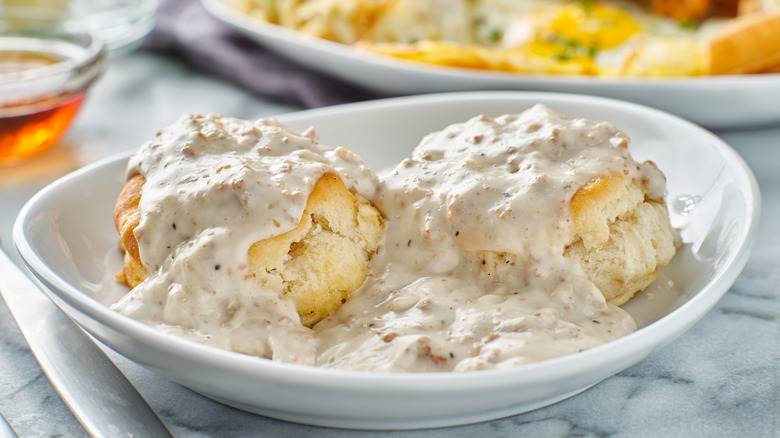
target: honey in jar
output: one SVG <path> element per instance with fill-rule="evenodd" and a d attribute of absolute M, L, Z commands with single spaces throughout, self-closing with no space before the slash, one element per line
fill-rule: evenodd
<path fill-rule="evenodd" d="M 75 17 L 71 18 L 58 9 L 11 7 L 1 5 L 0 10 L 0 165 L 8 164 L 41 152 L 56 143 L 73 119 L 85 97 L 87 90 L 102 72 L 105 58 L 104 45 L 96 30 L 86 26 Z"/>
<path fill-rule="evenodd" d="M 85 95 L 84 90 L 73 93 L 61 93 L 57 91 L 40 95 L 40 87 L 37 92 L 31 92 L 29 98 L 22 95 L 0 97 L 0 163 L 29 157 L 47 149 L 55 143 L 67 128 L 80 107 Z M 0 74 L 14 74 L 35 76 L 36 72 L 66 60 L 63 56 L 52 53 L 46 53 L 31 51 L 0 50 Z"/>

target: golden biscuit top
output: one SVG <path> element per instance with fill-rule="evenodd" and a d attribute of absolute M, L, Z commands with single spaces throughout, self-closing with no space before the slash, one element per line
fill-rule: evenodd
<path fill-rule="evenodd" d="M 500 116 L 494 119 L 482 116 L 454 125 L 424 138 L 413 154 L 382 179 L 383 186 L 377 204 L 387 219 L 410 222 L 410 229 L 421 227 L 418 237 L 412 237 L 412 244 L 421 247 L 419 239 L 438 243 L 431 251 L 438 253 L 465 250 L 484 250 L 531 255 L 539 259 L 550 253 L 558 253 L 574 238 L 569 202 L 576 191 L 598 177 L 617 174 L 642 183 L 648 197 L 662 199 L 664 187 L 663 175 L 651 164 L 634 162 L 628 150 L 628 136 L 609 123 L 598 123 L 580 119 L 570 119 L 540 104 L 520 114 Z M 415 206 L 414 216 L 403 210 L 401 204 Z"/>
<path fill-rule="evenodd" d="M 141 260 L 152 272 L 162 266 L 172 251 L 182 242 L 200 235 L 225 229 L 234 230 L 233 245 L 247 249 L 252 243 L 290 230 L 298 224 L 308 196 L 317 180 L 326 173 L 341 174 L 348 189 L 371 198 L 375 190 L 376 178 L 357 155 L 340 148 L 331 148 L 321 144 L 313 130 L 300 133 L 286 127 L 273 119 L 261 119 L 255 122 L 210 115 L 190 115 L 184 116 L 141 147 L 128 163 L 128 176 L 139 173 L 146 178 L 143 195 L 139 203 L 141 219 L 136 231 Z"/>

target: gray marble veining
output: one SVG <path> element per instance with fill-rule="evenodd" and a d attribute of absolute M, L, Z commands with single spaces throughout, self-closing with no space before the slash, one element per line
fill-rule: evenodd
<path fill-rule="evenodd" d="M 778 376 L 780 296 L 780 235 L 775 228 L 780 221 L 780 124 L 774 126 L 718 133 L 744 156 L 755 172 L 762 192 L 763 206 L 758 244 L 744 272 L 717 306 L 688 332 L 635 366 L 566 401 L 528 413 L 491 422 L 445 429 L 392 432 L 347 431 L 293 424 L 253 415 L 221 405 L 160 377 L 109 350 L 109 354 L 131 380 L 177 437 L 223 436 L 434 437 L 507 436 L 591 437 L 726 436 L 767 437 L 780 435 L 778 424 Z M 29 197 L 46 184 L 80 166 L 123 151 L 133 149 L 184 112 L 217 112 L 225 115 L 248 118 L 277 114 L 297 109 L 251 95 L 231 85 L 197 73 L 174 60 L 141 52 L 115 61 L 91 93 L 82 113 L 64 141 L 43 155 L 17 167 L 0 169 L 0 236 L 3 248 L 11 254 L 10 229 L 17 212 Z M 85 436 L 83 430 L 43 375 L 5 307 L 0 300 L 0 409 L 20 436 Z"/>

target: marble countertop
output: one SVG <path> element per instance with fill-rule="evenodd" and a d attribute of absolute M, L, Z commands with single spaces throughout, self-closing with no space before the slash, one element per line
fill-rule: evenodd
<path fill-rule="evenodd" d="M 348 431 L 294 424 L 253 415 L 219 404 L 160 377 L 109 350 L 109 355 L 147 400 L 175 436 L 362 436 L 377 437 L 566 436 L 589 437 L 614 436 L 780 436 L 778 378 L 780 291 L 780 234 L 771 227 L 780 222 L 780 123 L 773 126 L 717 133 L 741 153 L 755 172 L 762 192 L 763 204 L 758 243 L 744 272 L 716 307 L 684 335 L 636 365 L 563 402 L 531 412 L 491 422 L 444 429 L 391 432 Z M 44 185 L 83 165 L 120 152 L 134 149 L 184 112 L 215 112 L 236 117 L 253 118 L 292 111 L 298 109 L 251 95 L 234 86 L 197 73 L 178 61 L 146 53 L 137 53 L 115 60 L 93 90 L 76 122 L 63 141 L 44 154 L 15 167 L 0 168 L 0 237 L 2 248 L 18 261 L 10 237 L 12 223 L 25 201 Z M 2 301 L 0 301 L 0 410 L 20 436 L 83 436 L 87 435 L 46 379 Z"/>

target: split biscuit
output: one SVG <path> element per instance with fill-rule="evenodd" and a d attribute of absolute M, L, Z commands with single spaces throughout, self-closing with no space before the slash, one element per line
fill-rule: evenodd
<path fill-rule="evenodd" d="M 563 256 L 578 264 L 608 302 L 618 306 L 624 304 L 638 292 L 650 285 L 658 276 L 658 268 L 669 263 L 676 252 L 675 244 L 676 234 L 671 225 L 667 209 L 663 201 L 647 199 L 636 181 L 618 174 L 596 178 L 576 192 L 570 202 L 571 217 L 573 225 L 573 238 L 563 249 Z M 529 265 L 525 255 L 491 251 L 477 251 L 478 258 L 482 261 L 481 270 L 488 275 L 494 275 L 500 279 L 518 275 L 517 267 Z"/>
<path fill-rule="evenodd" d="M 570 204 L 576 238 L 564 250 L 564 256 L 577 260 L 586 272 L 589 278 L 599 289 L 607 301 L 615 305 L 622 305 L 657 278 L 658 268 L 669 263 L 675 252 L 675 233 L 671 225 L 667 209 L 663 201 L 647 199 L 638 183 L 619 174 L 594 179 L 575 193 Z"/>
<path fill-rule="evenodd" d="M 383 227 L 379 213 L 367 200 L 350 192 L 339 177 L 333 174 L 327 174 L 319 179 L 309 197 L 301 220 L 296 228 L 283 234 L 257 242 L 249 249 L 249 267 L 263 287 L 281 291 L 296 303 L 298 313 L 304 325 L 310 327 L 337 310 L 344 303 L 351 293 L 360 287 L 367 277 L 369 260 L 376 250 L 381 239 Z"/>
<path fill-rule="evenodd" d="M 339 176 L 328 172 L 318 180 L 308 198 L 302 218 L 296 228 L 283 234 L 253 243 L 248 252 L 249 271 L 260 287 L 269 288 L 289 297 L 295 302 L 302 324 L 311 327 L 326 316 L 336 311 L 352 292 L 359 288 L 367 277 L 369 260 L 376 251 L 383 234 L 383 222 L 379 213 L 366 199 L 349 191 Z M 146 279 L 149 274 L 141 262 L 137 241 L 133 232 L 140 222 L 139 204 L 145 179 L 139 174 L 128 180 L 116 204 L 114 215 L 115 223 L 125 254 L 123 272 L 118 278 L 132 288 Z"/>

